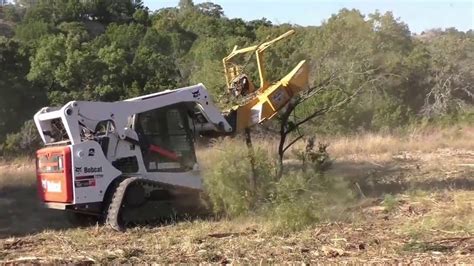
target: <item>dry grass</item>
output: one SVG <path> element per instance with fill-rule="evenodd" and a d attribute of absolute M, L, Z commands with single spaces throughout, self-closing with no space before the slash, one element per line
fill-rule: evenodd
<path fill-rule="evenodd" d="M 411 213 L 424 215 L 414 215 L 412 219 L 409 219 L 400 225 L 400 230 L 416 238 L 429 236 L 435 232 L 453 235 L 466 235 L 464 236 L 474 235 L 474 200 L 472 191 L 462 191 L 450 192 L 445 191 L 434 193 L 419 192 L 410 194 L 407 200 L 409 204 L 407 207 Z M 448 208 L 438 208 L 445 205 Z"/>
<path fill-rule="evenodd" d="M 67 228 L 68 224 L 63 213 L 53 210 L 48 210 L 41 207 L 37 194 L 36 185 L 36 179 L 33 168 L 29 165 L 25 164 L 12 165 L 3 167 L 3 172 L 0 172 L 0 238 L 11 235 L 20 235 L 27 234 L 49 229 Z"/>
<path fill-rule="evenodd" d="M 366 133 L 348 136 L 316 136 L 317 142 L 330 144 L 328 150 L 331 156 L 338 159 L 349 159 L 353 160 L 358 159 L 364 160 L 368 158 L 375 158 L 382 161 L 391 160 L 393 155 L 398 155 L 405 152 L 419 153 L 432 153 L 448 149 L 451 151 L 464 152 L 468 154 L 474 154 L 474 126 L 466 125 L 459 125 L 448 128 L 415 128 L 403 134 Z M 254 146 L 258 147 L 267 151 L 275 157 L 277 150 L 278 140 L 275 135 L 269 135 L 264 138 L 253 139 Z M 201 163 L 205 166 L 213 163 L 206 160 L 213 152 L 213 148 L 222 149 L 226 148 L 217 144 L 217 148 L 201 147 L 198 151 L 198 157 Z M 301 140 L 286 152 L 286 159 L 294 159 L 293 150 L 304 150 L 306 143 Z M 241 145 L 245 145 L 244 139 L 240 138 L 226 140 L 227 144 Z"/>
<path fill-rule="evenodd" d="M 474 150 L 474 127 L 470 126 L 458 127 L 444 129 L 433 129 L 414 130 L 410 133 L 398 136 L 387 134 L 376 134 L 370 133 L 346 137 L 328 138 L 323 141 L 330 143 L 330 153 L 337 157 L 342 157 L 357 154 L 382 154 L 389 153 L 394 154 L 406 151 L 411 151 L 432 152 L 437 150 L 446 148 L 453 149 Z"/>
<path fill-rule="evenodd" d="M 71 228 L 60 213 L 43 210 L 38 206 L 35 194 L 33 167 L 4 167 L 0 176 L 0 262 L 113 263 L 143 263 L 147 262 L 170 263 L 241 263 L 316 262 L 436 263 L 474 263 L 474 168 L 465 165 L 474 164 L 474 127 L 463 127 L 438 130 L 426 130 L 400 136 L 369 134 L 347 137 L 332 137 L 323 139 L 331 143 L 330 153 L 336 160 L 328 175 L 342 176 L 352 183 L 359 198 L 347 212 L 346 216 L 351 216 L 350 222 L 334 222 L 317 224 L 301 231 L 290 233 L 272 231 L 272 220 L 261 217 L 248 217 L 231 220 L 208 220 L 186 221 L 160 227 L 131 229 L 125 233 L 117 233 L 101 226 L 85 228 Z M 213 149 L 203 148 L 198 150 L 198 158 L 203 168 L 212 167 Z M 254 140 L 254 144 L 272 151 L 277 147 L 274 140 Z M 234 138 L 233 143 L 245 145 Z"/>
<path fill-rule="evenodd" d="M 0 241 L 0 261 L 9 262 L 47 262 L 66 263 L 70 262 L 117 263 L 198 263 L 202 262 L 221 263 L 249 263 L 314 262 L 375 262 L 380 263 L 393 262 L 416 263 L 474 263 L 470 249 L 473 243 L 465 237 L 473 236 L 464 234 L 429 233 L 415 240 L 412 235 L 400 230 L 400 224 L 422 217 L 421 209 L 410 208 L 410 202 L 401 203 L 396 211 L 387 213 L 381 204 L 372 202 L 369 206 L 360 206 L 358 223 L 326 223 L 317 225 L 309 229 L 286 235 L 277 235 L 269 233 L 261 221 L 250 218 L 228 221 L 188 221 L 166 226 L 151 228 L 135 228 L 123 233 L 118 233 L 99 226 L 80 229 L 48 230 L 29 236 L 8 238 Z M 465 241 L 456 246 L 456 242 L 450 242 L 448 246 L 444 246 L 446 239 L 452 241 L 452 237 L 464 237 Z M 450 205 L 440 202 L 440 206 L 429 209 L 435 211 L 440 207 L 445 208 Z M 435 247 L 429 243 L 438 243 Z M 434 254 L 438 249 L 443 251 Z"/>
<path fill-rule="evenodd" d="M 33 176 L 35 164 L 34 160 L 27 158 L 18 158 L 13 160 L 7 161 L 0 161 L 0 188 L 7 186 L 27 186 L 31 184 L 34 179 L 34 174 Z"/>

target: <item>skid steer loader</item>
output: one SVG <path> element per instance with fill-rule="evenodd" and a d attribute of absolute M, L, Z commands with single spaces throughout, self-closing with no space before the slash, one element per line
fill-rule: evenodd
<path fill-rule="evenodd" d="M 306 62 L 302 61 L 293 71 L 279 81 L 272 83 L 265 81 L 263 69 L 259 68 L 262 87 L 252 90 L 253 95 L 249 101 L 222 112 L 215 106 L 205 86 L 201 84 L 174 90 L 165 91 L 117 102 L 72 101 L 59 108 L 46 107 L 35 113 L 34 120 L 46 147 L 37 151 L 36 160 L 38 192 L 45 207 L 65 210 L 78 216 L 97 217 L 115 230 L 124 230 L 128 224 L 146 223 L 174 213 L 194 213 L 202 187 L 194 145 L 194 136 L 199 135 L 230 135 L 271 118 L 295 95 L 307 85 L 308 73 Z M 244 75 L 231 61 L 239 51 L 235 48 L 231 55 L 223 59 L 230 92 L 235 94 L 236 86 Z M 276 40 L 247 48 L 241 52 L 256 52 L 259 61 L 264 50 Z M 276 39 L 281 39 L 292 34 L 292 30 Z"/>

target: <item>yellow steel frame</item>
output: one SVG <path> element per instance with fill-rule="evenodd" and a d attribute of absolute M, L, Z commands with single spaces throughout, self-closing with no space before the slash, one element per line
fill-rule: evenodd
<path fill-rule="evenodd" d="M 231 63 L 231 60 L 238 55 L 247 53 L 251 52 L 255 52 L 256 56 L 260 82 L 260 88 L 258 89 L 263 89 L 269 86 L 269 82 L 266 78 L 266 74 L 264 62 L 264 51 L 273 44 L 285 38 L 294 34 L 296 30 L 291 30 L 274 39 L 263 43 L 245 48 L 239 49 L 238 48 L 237 44 L 229 55 L 223 59 L 223 63 L 225 72 L 227 86 L 230 88 L 231 86 L 231 82 L 234 78 L 240 74 L 238 67 Z"/>
<path fill-rule="evenodd" d="M 238 55 L 255 51 L 260 81 L 260 87 L 256 90 L 257 94 L 251 99 L 244 104 L 235 106 L 231 110 L 231 112 L 236 112 L 236 120 L 235 131 L 240 131 L 246 128 L 270 119 L 274 117 L 289 101 L 295 95 L 308 86 L 309 67 L 305 60 L 302 61 L 290 72 L 286 76 L 275 82 L 271 82 L 266 79 L 266 74 L 264 62 L 264 51 L 274 43 L 294 34 L 295 30 L 291 30 L 274 39 L 261 44 L 240 49 L 236 45 L 228 56 L 223 59 L 223 63 L 224 67 L 227 85 L 229 89 L 234 78 L 240 76 L 242 69 L 231 61 Z"/>

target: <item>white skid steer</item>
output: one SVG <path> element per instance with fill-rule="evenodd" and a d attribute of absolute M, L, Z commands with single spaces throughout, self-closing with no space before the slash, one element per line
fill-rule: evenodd
<path fill-rule="evenodd" d="M 60 108 L 44 107 L 33 117 L 46 147 L 37 151 L 37 178 L 41 198 L 47 207 L 68 210 L 80 215 L 92 215 L 103 218 L 105 222 L 115 229 L 121 230 L 129 223 L 138 223 L 156 219 L 166 210 L 172 209 L 176 211 L 196 203 L 202 186 L 194 149 L 194 135 L 200 132 L 214 131 L 225 134 L 233 130 L 221 113 L 214 105 L 205 87 L 201 84 L 194 86 L 147 95 L 123 101 L 113 102 L 98 102 L 72 101 Z"/>

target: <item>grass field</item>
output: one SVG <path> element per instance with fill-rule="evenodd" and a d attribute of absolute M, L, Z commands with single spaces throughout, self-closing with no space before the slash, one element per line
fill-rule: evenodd
<path fill-rule="evenodd" d="M 5 164 L 0 169 L 0 263 L 44 262 L 103 263 L 113 262 L 122 263 L 160 262 L 165 263 L 208 262 L 223 263 L 320 262 L 462 263 L 473 264 L 474 258 L 474 127 L 454 127 L 446 130 L 415 131 L 402 137 L 370 134 L 350 137 L 335 137 L 324 139 L 331 144 L 328 151 L 336 160 L 327 175 L 344 177 L 358 196 L 352 205 L 347 207 L 342 220 L 326 221 L 297 232 L 276 232 L 271 229 L 272 221 L 259 216 L 228 219 L 187 220 L 161 226 L 134 228 L 124 233 L 118 233 L 101 226 L 74 229 L 60 212 L 42 209 L 39 205 L 36 196 L 33 163 L 24 160 Z M 206 151 L 200 151 L 201 161 L 205 161 Z"/>

